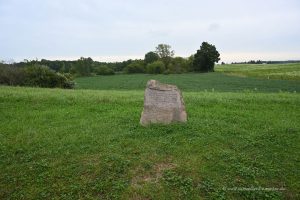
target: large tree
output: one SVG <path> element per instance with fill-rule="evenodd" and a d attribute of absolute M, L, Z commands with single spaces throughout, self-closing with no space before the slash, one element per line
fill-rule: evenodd
<path fill-rule="evenodd" d="M 159 60 L 159 55 L 156 53 L 151 51 L 146 54 L 145 55 L 145 59 L 144 57 L 145 64 L 149 64 L 154 62 L 158 60 Z"/>
<path fill-rule="evenodd" d="M 200 48 L 194 56 L 193 65 L 193 69 L 194 71 L 207 72 L 213 72 L 214 70 L 214 64 L 220 60 L 220 55 L 215 46 L 206 42 L 203 42 Z"/>
<path fill-rule="evenodd" d="M 160 59 L 164 62 L 165 66 L 167 67 L 171 61 L 171 59 L 174 55 L 176 53 L 172 50 L 170 45 L 166 44 L 160 44 L 156 47 L 156 51 L 155 52 L 159 55 Z"/>

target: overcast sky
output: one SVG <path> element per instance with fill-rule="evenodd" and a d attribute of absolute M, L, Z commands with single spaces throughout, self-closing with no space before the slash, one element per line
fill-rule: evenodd
<path fill-rule="evenodd" d="M 81 56 L 91 57 L 95 60 L 110 61 L 140 58 L 148 51 L 155 50 L 155 46 L 160 43 L 170 44 L 178 56 L 188 56 L 194 53 L 199 49 L 202 42 L 206 41 L 215 45 L 220 52 L 222 61 L 228 62 L 254 59 L 275 60 L 300 59 L 300 0 L 173 0 L 29 0 L 0 0 L 0 60 L 13 59 L 17 61 L 25 59 L 43 58 L 52 59 L 77 59 Z"/>

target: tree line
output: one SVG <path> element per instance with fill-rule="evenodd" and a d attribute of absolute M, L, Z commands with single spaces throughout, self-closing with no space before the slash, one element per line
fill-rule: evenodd
<path fill-rule="evenodd" d="M 154 51 L 151 51 L 145 54 L 144 59 L 129 60 L 115 63 L 94 61 L 91 57 L 87 58 L 82 57 L 78 60 L 72 61 L 57 60 L 53 61 L 44 59 L 40 60 L 25 60 L 21 62 L 9 64 L 0 63 L 0 84 L 13 85 L 22 85 L 44 87 L 50 87 L 73 88 L 74 86 L 73 78 L 80 76 L 107 75 L 113 75 L 116 73 L 123 73 L 132 74 L 137 73 L 160 74 L 167 74 L 191 72 L 214 72 L 214 64 L 220 60 L 220 55 L 215 46 L 206 42 L 203 42 L 198 51 L 194 54 L 187 58 L 179 57 L 174 57 L 175 53 L 171 46 L 167 44 L 159 44 Z"/>
<path fill-rule="evenodd" d="M 233 62 L 230 64 L 285 64 L 300 63 L 300 60 L 294 60 L 278 61 L 271 61 L 255 60 L 257 61 L 253 60 L 249 60 L 251 61 L 239 62 Z"/>

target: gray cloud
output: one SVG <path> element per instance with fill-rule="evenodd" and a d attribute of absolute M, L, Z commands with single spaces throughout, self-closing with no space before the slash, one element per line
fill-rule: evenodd
<path fill-rule="evenodd" d="M 42 1 L 36 0 L 0 0 L 0 24 L 1 28 L 0 37 L 0 59 L 44 58 L 71 58 L 83 56 L 91 56 L 97 58 L 103 58 L 109 56 L 124 58 L 132 55 L 141 56 L 146 52 L 152 50 L 159 43 L 169 43 L 174 48 L 178 55 L 187 56 L 195 52 L 199 47 L 202 41 L 208 41 L 215 45 L 228 61 L 238 59 L 233 55 L 258 55 L 257 59 L 262 59 L 259 55 L 266 57 L 278 56 L 280 52 L 288 59 L 298 53 L 300 54 L 300 29 L 298 25 L 300 18 L 300 4 L 298 0 L 270 0 L 262 1 L 230 0 L 226 1 L 218 0 L 207 1 L 191 0 L 155 0 L 151 1 L 131 0 L 126 1 L 120 0 L 109 1 L 99 0 L 46 0 Z"/>

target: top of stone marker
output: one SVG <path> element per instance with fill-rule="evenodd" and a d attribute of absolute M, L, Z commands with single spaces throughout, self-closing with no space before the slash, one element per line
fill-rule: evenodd
<path fill-rule="evenodd" d="M 149 80 L 147 83 L 147 88 L 155 90 L 165 91 L 169 91 L 178 90 L 177 86 L 173 85 L 163 84 L 156 80 Z"/>

